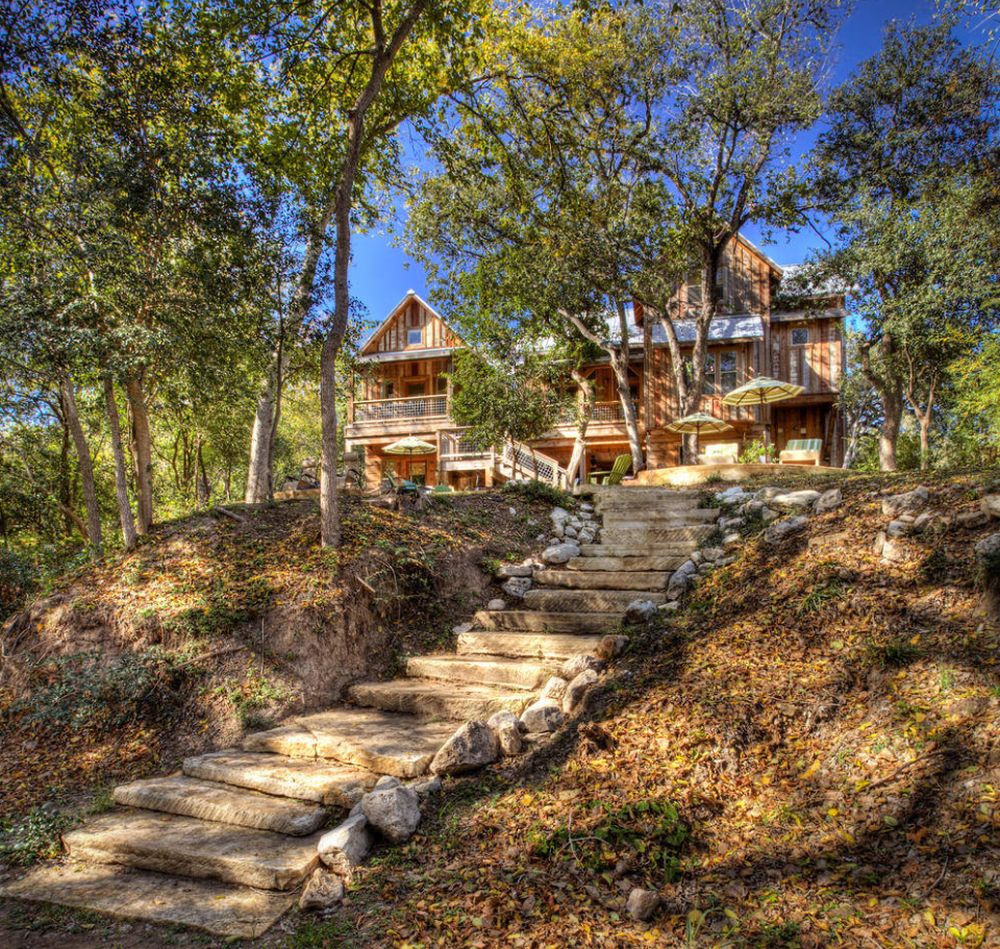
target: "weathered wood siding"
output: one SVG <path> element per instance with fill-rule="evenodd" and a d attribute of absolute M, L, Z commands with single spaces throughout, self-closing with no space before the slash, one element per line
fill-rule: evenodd
<path fill-rule="evenodd" d="M 843 368 L 843 343 L 840 320 L 824 319 L 798 322 L 773 322 L 770 329 L 771 357 L 771 374 L 781 379 L 803 386 L 806 394 L 822 394 L 837 393 Z M 807 341 L 801 343 L 803 336 Z"/>
<path fill-rule="evenodd" d="M 417 299 L 411 299 L 404 302 L 392 320 L 377 333 L 362 349 L 364 354 L 406 352 L 456 346 L 456 337 L 440 318 L 426 308 Z M 407 342 L 409 330 L 421 330 L 421 340 L 419 344 Z"/>
<path fill-rule="evenodd" d="M 443 382 L 439 381 L 442 375 L 451 369 L 451 358 L 444 357 L 435 359 L 418 359 L 378 364 L 372 367 L 363 384 L 363 400 L 379 400 L 385 398 L 405 398 L 420 394 L 409 390 L 424 388 L 423 395 L 433 395 L 444 391 Z M 385 395 L 385 383 L 390 383 L 392 387 L 391 395 Z"/>

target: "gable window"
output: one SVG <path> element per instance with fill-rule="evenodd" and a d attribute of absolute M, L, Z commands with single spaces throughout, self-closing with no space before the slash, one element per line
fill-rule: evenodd
<path fill-rule="evenodd" d="M 805 345 L 809 343 L 809 330 L 806 326 L 801 328 L 793 328 L 791 334 L 791 341 L 792 345 Z"/>
<path fill-rule="evenodd" d="M 725 351 L 719 354 L 719 388 L 723 394 L 730 392 L 737 387 L 737 355 L 736 351 Z"/>
<path fill-rule="evenodd" d="M 418 346 L 422 344 L 423 340 L 423 333 L 421 328 L 410 328 L 407 332 L 407 346 Z"/>

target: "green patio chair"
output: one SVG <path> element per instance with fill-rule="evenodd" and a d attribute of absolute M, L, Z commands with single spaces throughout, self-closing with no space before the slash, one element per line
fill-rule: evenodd
<path fill-rule="evenodd" d="M 630 454 L 621 454 L 615 458 L 611 471 L 600 471 L 591 473 L 589 479 L 589 484 L 598 484 L 606 486 L 613 486 L 619 484 L 630 469 L 632 460 Z"/>
<path fill-rule="evenodd" d="M 455 493 L 455 489 L 451 485 L 445 484 L 436 484 L 432 490 L 432 493 L 437 494 L 448 494 Z"/>

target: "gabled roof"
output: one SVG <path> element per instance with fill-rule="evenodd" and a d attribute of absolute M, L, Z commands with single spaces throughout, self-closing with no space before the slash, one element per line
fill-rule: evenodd
<path fill-rule="evenodd" d="M 360 356 L 377 355 L 369 349 L 380 335 L 399 314 L 404 307 L 411 302 L 416 301 L 421 305 L 431 314 L 439 319 L 446 326 L 448 325 L 442 316 L 413 289 L 409 289 L 404 296 L 390 311 L 383 321 L 372 332 L 361 348 Z M 384 356 L 387 354 L 376 354 Z"/>

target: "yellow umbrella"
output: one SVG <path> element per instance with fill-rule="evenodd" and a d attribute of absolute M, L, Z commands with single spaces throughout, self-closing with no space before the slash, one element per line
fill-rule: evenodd
<path fill-rule="evenodd" d="M 763 376 L 759 376 L 726 394 L 722 400 L 724 404 L 736 406 L 761 406 L 794 397 L 805 391 L 802 386 Z M 765 424 L 765 447 L 768 442 L 769 427 Z"/>
<path fill-rule="evenodd" d="M 681 434 L 693 434 L 697 437 L 701 435 L 702 431 L 716 433 L 729 430 L 733 427 L 727 422 L 702 412 L 698 412 L 681 418 L 667 425 L 668 430 Z M 698 460 L 695 458 L 692 464 Z"/>

